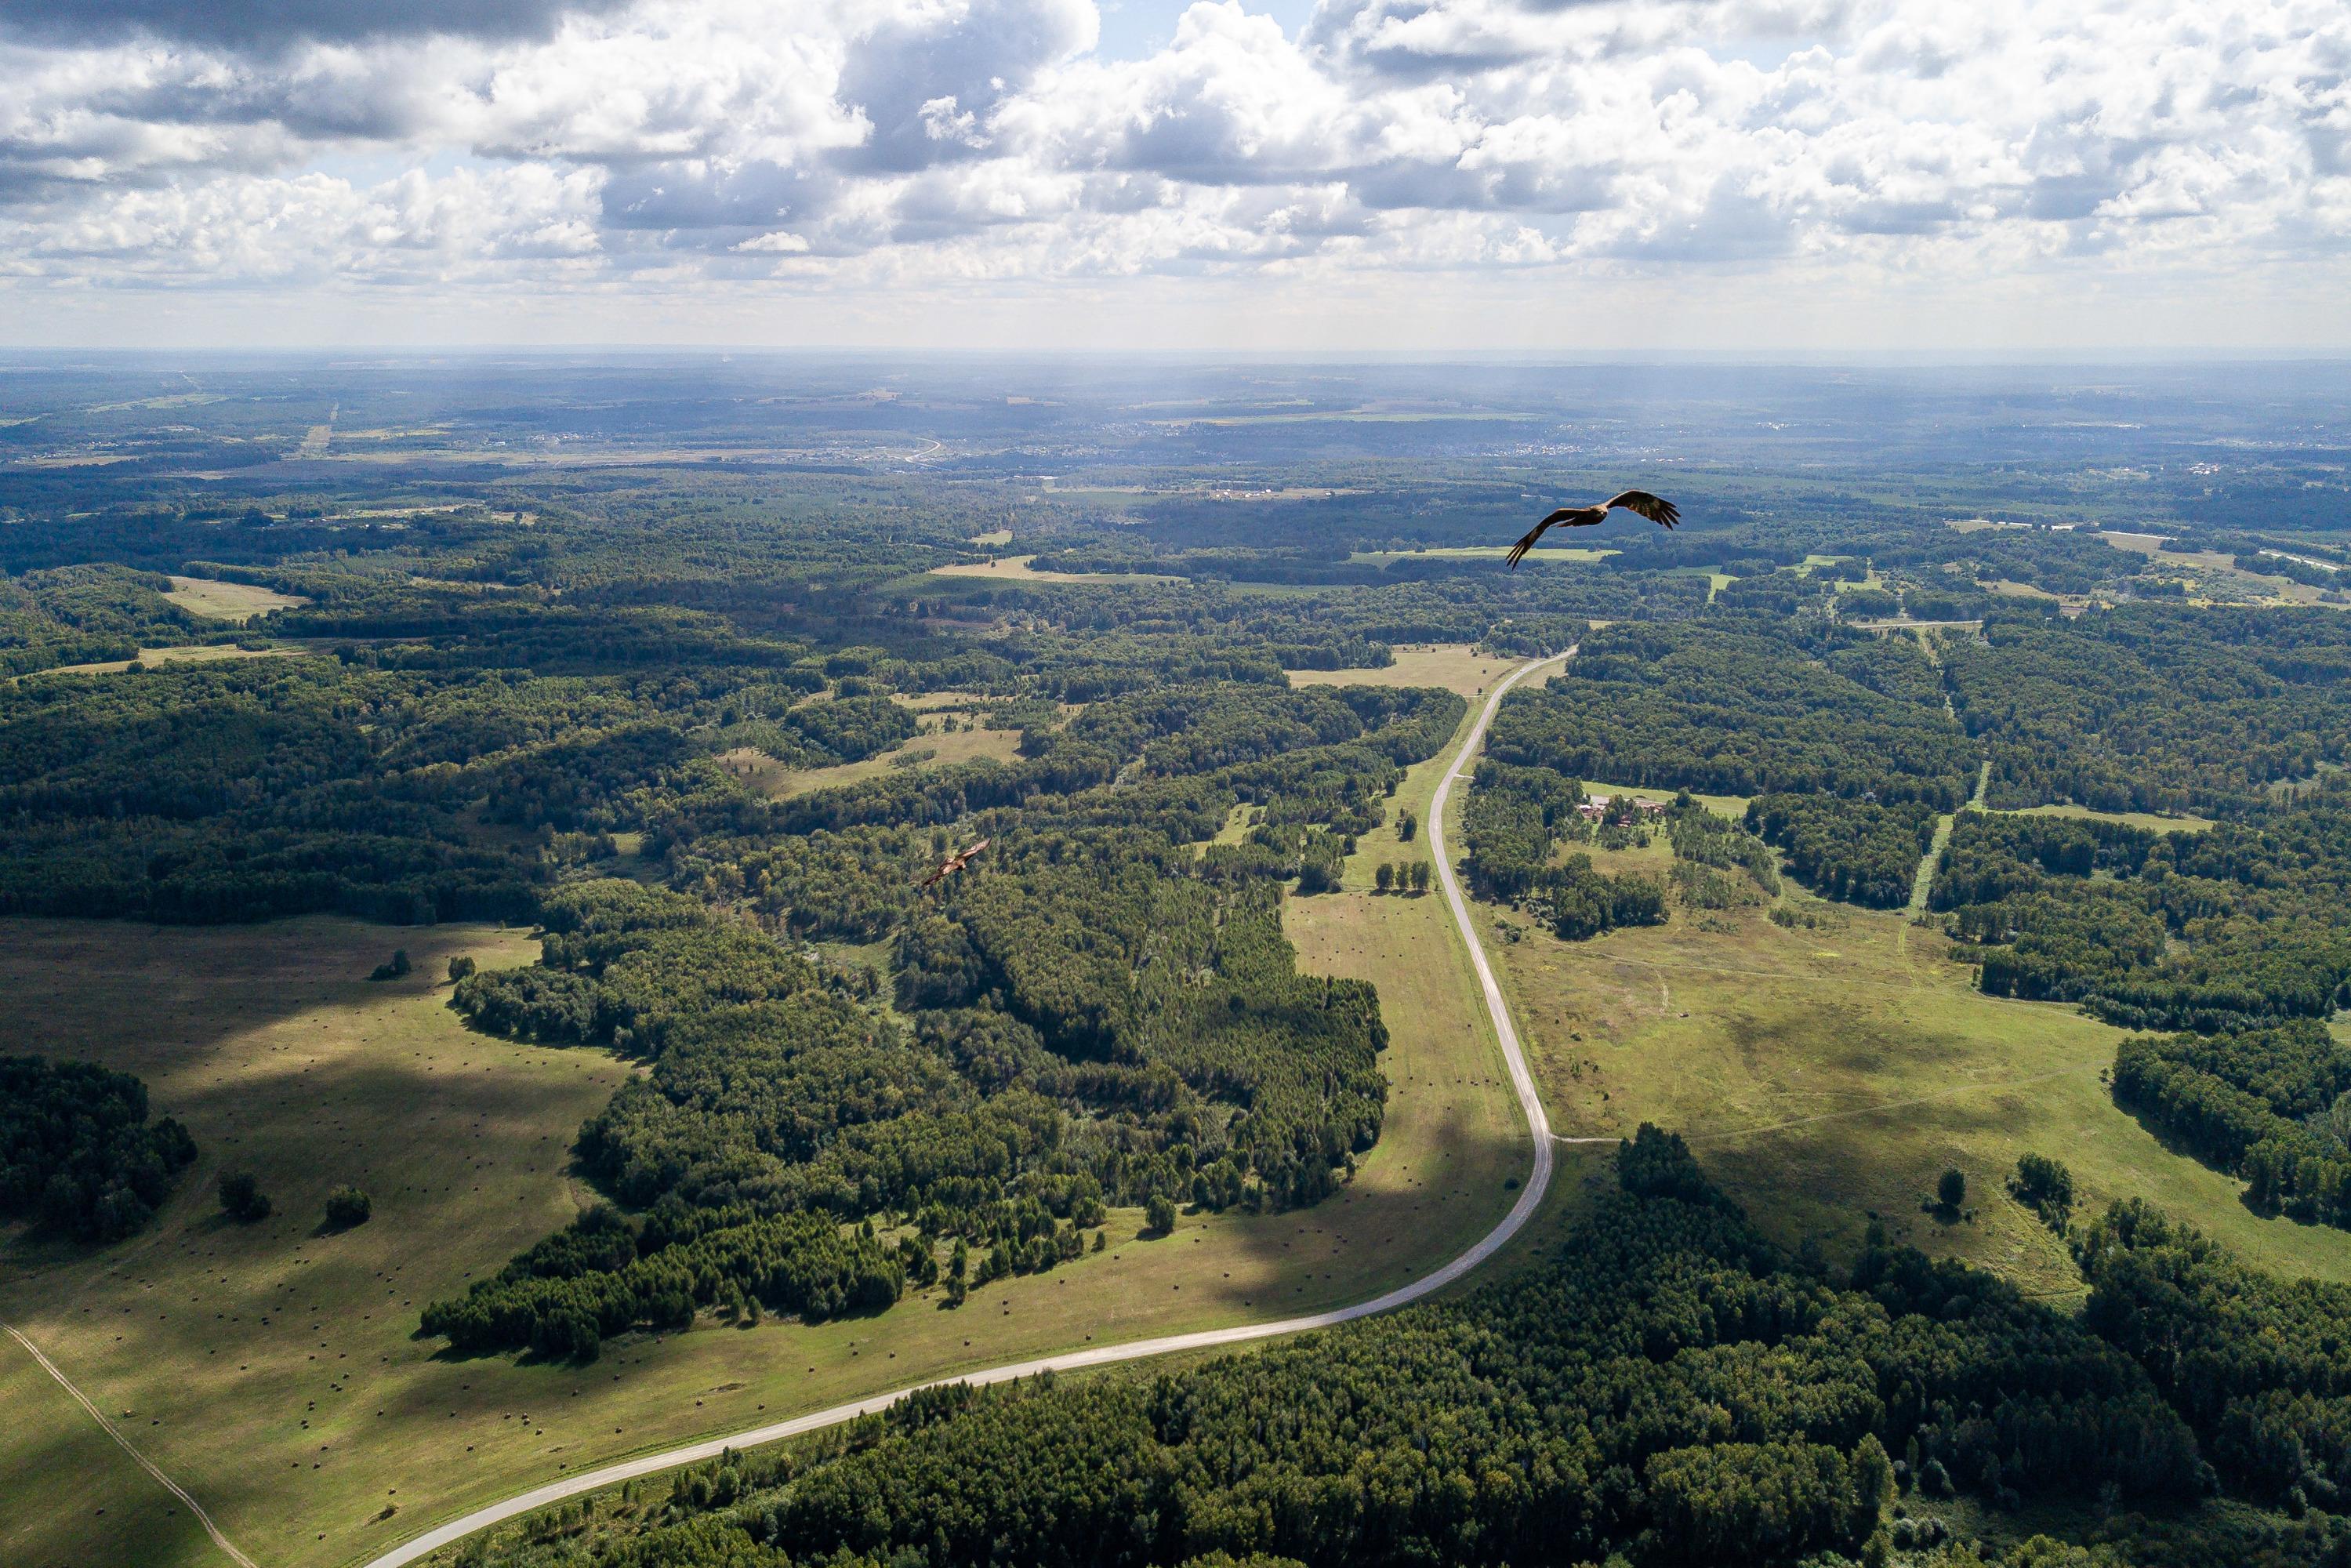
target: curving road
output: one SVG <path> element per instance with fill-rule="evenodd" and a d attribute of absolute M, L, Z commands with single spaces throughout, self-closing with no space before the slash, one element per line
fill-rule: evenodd
<path fill-rule="evenodd" d="M 1533 671 L 1573 653 L 1528 663 L 1498 685 L 1433 793 L 1427 826 L 1432 854 L 1446 899 L 1475 970 L 1531 1134 L 1534 1167 L 1512 1207 L 1489 1233 L 1441 1268 L 1394 1291 L 1353 1305 L 1294 1318 L 1079 1350 L 931 1381 L 986 1385 L 1186 1351 L 1223 1346 L 1332 1326 L 1403 1307 L 1444 1288 L 1489 1259 L 1523 1228 L 1543 1198 L 1554 1171 L 1553 1137 L 1496 978 L 1478 940 L 1444 841 L 1444 814 L 1453 786 L 1479 746 L 1503 695 Z M 575 1496 L 718 1456 L 726 1449 L 750 1448 L 799 1436 L 883 1410 L 925 1385 L 916 1385 L 758 1427 L 627 1460 L 559 1480 L 465 1514 L 371 1560 L 364 1568 L 399 1568 L 474 1533 Z"/>

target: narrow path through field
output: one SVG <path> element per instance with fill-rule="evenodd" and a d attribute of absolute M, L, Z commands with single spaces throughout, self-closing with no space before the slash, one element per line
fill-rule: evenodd
<path fill-rule="evenodd" d="M 257 1568 L 253 1560 L 231 1542 L 195 1500 L 134 1447 L 92 1401 L 62 1373 L 31 1340 L 11 1325 L 0 1324 L 35 1360 L 142 1469 L 190 1509 L 216 1546 L 243 1568 Z"/>
<path fill-rule="evenodd" d="M 1403 1307 L 1445 1288 L 1492 1257 L 1525 1226 L 1544 1197 L 1554 1170 L 1553 1137 L 1499 987 L 1479 941 L 1445 841 L 1444 814 L 1454 783 L 1461 778 L 1505 694 L 1530 674 L 1573 653 L 1527 663 L 1497 685 L 1435 790 L 1426 824 L 1437 874 L 1458 935 L 1474 967 L 1531 1139 L 1532 1170 L 1511 1208 L 1489 1232 L 1444 1266 L 1403 1286 L 1364 1302 L 1305 1316 L 1081 1350 L 980 1370 L 939 1382 L 986 1385 L 1200 1349 L 1208 1349 L 1324 1328 Z M 762 1427 L 631 1459 L 559 1480 L 455 1519 L 371 1561 L 364 1568 L 400 1568 L 469 1535 L 568 1499 L 742 1448 L 779 1441 L 883 1411 L 916 1390 L 912 1385 Z"/>
<path fill-rule="evenodd" d="M 1908 922 L 1917 920 L 1927 914 L 1935 873 L 1947 849 L 1956 824 L 1956 814 L 1946 814 L 1938 819 L 1932 839 L 1914 874 L 1914 883 L 1906 913 L 1906 924 L 1897 933 L 1897 948 L 1907 952 Z M 1981 762 L 1972 798 L 1965 809 L 1980 810 L 1987 788 L 1991 764 L 1989 758 Z M 1948 710 L 1949 698 L 1945 698 Z"/>

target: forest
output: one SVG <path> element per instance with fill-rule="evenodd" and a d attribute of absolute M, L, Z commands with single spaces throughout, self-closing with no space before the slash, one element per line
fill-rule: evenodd
<path fill-rule="evenodd" d="M 2273 782 L 2312 778 L 2323 763 L 2340 763 L 2351 735 L 2351 621 L 2325 612 L 2132 605 L 2072 621 L 2000 614 L 1986 620 L 1983 639 L 1951 642 L 1946 654 L 1952 703 L 1969 735 L 1981 738 L 1993 768 L 1988 803 L 1997 809 L 2064 800 L 2107 810 L 2231 812 Z"/>
<path fill-rule="evenodd" d="M 1512 696 L 1494 723 L 1488 750 L 1499 761 L 1625 784 L 1739 795 L 1811 792 L 1951 809 L 1966 799 L 1975 772 L 1970 747 L 1938 710 L 1879 690 L 1855 677 L 1883 655 L 1879 639 L 1822 621 L 1815 626 L 1727 613 L 1676 624 L 1616 623 L 1591 633 L 1560 676 L 1542 688 Z M 1841 670 L 1821 657 L 1840 648 L 1861 656 Z"/>
<path fill-rule="evenodd" d="M 1990 994 L 2073 1002 L 2124 1028 L 2224 1032 L 2298 1018 L 2325 1018 L 2351 993 L 2351 789 L 2331 779 L 2320 789 L 2240 805 L 2241 816 L 2201 833 L 2153 834 L 2105 825 L 2013 825 L 2013 821 L 1975 812 L 1961 815 L 1932 894 Z"/>
<path fill-rule="evenodd" d="M 526 1040 L 622 1050 L 652 1063 L 580 1131 L 580 1164 L 619 1202 L 651 1216 L 628 1247 L 557 1248 L 555 1267 L 526 1257 L 460 1301 L 436 1303 L 424 1323 L 456 1345 L 584 1357 L 627 1326 L 672 1324 L 737 1295 L 807 1317 L 883 1307 L 958 1246 L 1025 1273 L 1068 1257 L 1111 1205 L 1283 1207 L 1319 1201 L 1378 1136 L 1386 1091 L 1376 1056 L 1386 1040 L 1374 991 L 1364 983 L 1301 976 L 1279 922 L 1282 883 L 1305 876 L 1319 849 L 1374 825 L 1403 766 L 1433 753 L 1459 723 L 1463 703 L 1444 692 L 1177 686 L 1098 700 L 1067 722 L 1045 708 L 1014 764 L 981 764 L 848 787 L 813 798 L 833 827 L 808 825 L 811 806 L 757 800 L 709 770 L 651 817 L 684 893 L 615 880 L 571 881 L 543 898 L 541 964 L 465 977 L 453 1001 L 478 1028 Z M 872 797 L 903 808 L 912 792 L 965 813 L 988 853 L 938 894 L 916 895 L 914 878 L 948 847 L 944 829 L 865 825 Z M 788 934 L 892 939 L 893 980 L 811 964 L 776 938 Z M 1258 822 L 1241 845 L 1193 851 L 1237 807 Z M 865 1226 L 864 1243 L 840 1253 L 839 1224 Z M 895 1251 L 872 1243 L 875 1221 L 896 1231 Z"/>
<path fill-rule="evenodd" d="M 1758 837 L 1783 852 L 1785 869 L 1824 896 L 1875 908 L 1897 908 L 1908 902 L 1918 862 L 1933 841 L 1936 815 L 1931 807 L 1914 801 L 1890 805 L 1818 795 L 1768 794 L 1751 800 L 1745 813 L 1745 826 Z"/>

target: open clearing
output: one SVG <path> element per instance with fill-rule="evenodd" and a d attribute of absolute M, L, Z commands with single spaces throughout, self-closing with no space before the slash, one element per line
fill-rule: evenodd
<path fill-rule="evenodd" d="M 2011 814 L 2037 815 L 2096 821 L 2139 828 L 2158 832 L 2203 832 L 2215 825 L 2211 820 L 2190 814 L 2173 816 L 2135 811 L 2107 811 L 2070 804 L 2054 804 L 2023 809 Z"/>
<path fill-rule="evenodd" d="M 1671 802 L 1680 791 L 1671 789 L 1622 784 L 1598 779 L 1582 779 L 1579 784 L 1588 796 L 1615 796 L 1626 793 L 1638 800 Z M 1750 798 L 1732 795 L 1708 794 L 1692 792 L 1691 798 L 1718 814 L 1737 821 L 1743 818 Z"/>
<path fill-rule="evenodd" d="M 750 786 L 774 799 L 783 799 L 865 780 L 901 768 L 925 769 L 980 760 L 1010 761 L 1016 757 L 1021 731 L 1008 729 L 965 729 L 951 732 L 931 731 L 915 736 L 896 747 L 860 761 L 817 768 L 794 769 L 756 749 L 741 747 L 719 755 L 718 762 Z"/>
<path fill-rule="evenodd" d="M 872 1391 L 1082 1345 L 1221 1326 L 1357 1301 L 1437 1267 L 1497 1221 L 1531 1166 L 1498 1048 L 1438 896 L 1384 897 L 1368 892 L 1374 864 L 1412 855 L 1389 827 L 1364 838 L 1342 893 L 1290 903 L 1286 922 L 1305 969 L 1374 978 L 1393 1040 L 1383 1063 L 1395 1084 L 1384 1135 L 1338 1197 L 1299 1214 L 1185 1216 L 1172 1237 L 1140 1242 L 1140 1213 L 1114 1213 L 1112 1250 L 977 1291 L 959 1312 L 922 1292 L 879 1317 L 738 1329 L 706 1316 L 687 1333 L 621 1337 L 587 1367 L 444 1357 L 411 1336 L 423 1302 L 487 1271 L 571 1216 L 587 1192 L 562 1173 L 562 1150 L 629 1068 L 605 1052 L 518 1046 L 463 1031 L 434 980 L 455 950 L 499 966 L 532 956 L 526 934 L 457 927 L 400 931 L 319 919 L 222 932 L 23 921 L 6 923 L 0 974 L 39 1019 L 27 1046 L 94 1058 L 147 1077 L 156 1111 L 187 1120 L 204 1154 L 157 1225 L 124 1244 L 80 1258 L 8 1255 L 0 1308 L 131 1433 L 241 1547 L 272 1568 L 349 1563 L 455 1514 L 579 1469 L 838 1403 Z M 112 1511 L 59 1537 L 78 1566 L 217 1563 L 201 1534 L 168 1535 L 170 1498 L 150 1486 L 158 1518 L 134 1537 Z M 254 1228 L 219 1220 L 210 1189 L 228 1166 L 255 1168 L 279 1212 Z M 313 1234 L 326 1188 L 352 1178 L 376 1197 L 375 1218 L 339 1237 Z M 62 1395 L 18 1445 L 105 1441 Z M 358 978 L 396 944 L 408 947 L 417 972 L 389 986 Z M 1547 1234 L 1578 1188 L 1573 1167 L 1513 1254 Z M 1444 759 L 1414 768 L 1397 803 L 1423 815 Z"/>
<path fill-rule="evenodd" d="M 205 664 L 252 658 L 300 655 L 305 650 L 293 647 L 276 647 L 266 649 L 246 649 L 231 644 L 191 644 L 155 648 L 141 648 L 137 661 L 120 660 L 52 666 L 31 674 L 85 674 L 125 673 L 134 661 L 149 668 L 168 664 Z"/>
<path fill-rule="evenodd" d="M 0 1561 L 17 1568 L 77 1568 L 90 1563 L 224 1562 L 189 1511 L 137 1466 L 15 1339 L 0 1334 L 0 1477 L 10 1478 L 11 1495 L 0 1499 Z M 17 1483 L 26 1477 L 39 1477 L 37 1500 Z"/>
<path fill-rule="evenodd" d="M 1155 573 L 1075 573 L 1034 570 L 1030 564 L 1035 558 L 1033 554 L 1003 557 L 986 562 L 952 564 L 933 569 L 929 575 L 968 578 L 1004 579 L 1030 581 L 1156 583 L 1181 581 L 1182 578 Z"/>
<path fill-rule="evenodd" d="M 1351 668 L 1332 670 L 1293 670 L 1287 672 L 1292 687 L 1317 685 L 1359 685 L 1386 687 L 1436 686 L 1451 689 L 1475 702 L 1523 661 L 1487 654 L 1468 644 L 1416 644 L 1394 647 L 1394 663 L 1385 668 Z M 1427 789 L 1435 789 L 1433 776 Z"/>
<path fill-rule="evenodd" d="M 309 603 L 308 599 L 249 584 L 172 575 L 172 589 L 162 596 L 193 614 L 243 625 L 257 614 Z"/>
<path fill-rule="evenodd" d="M 2077 1276 L 2062 1245 L 2002 1189 L 2019 1155 L 2034 1151 L 2066 1162 L 2086 1208 L 2119 1197 L 2145 1197 L 2195 1222 L 2260 1265 L 2288 1273 L 2351 1280 L 2351 1239 L 2338 1231 L 2257 1217 L 2240 1201 L 2241 1183 L 2169 1151 L 2112 1101 L 2102 1078 L 2124 1033 L 2064 1007 L 1982 997 L 1939 935 L 1907 927 L 1902 916 L 1804 901 L 1802 907 L 1827 911 L 1823 929 L 1782 930 L 1756 909 L 1709 917 L 1732 929 L 1708 932 L 1678 908 L 1668 925 L 1565 944 L 1537 925 L 1516 943 L 1491 938 L 1495 921 L 1527 919 L 1481 904 L 1494 956 L 1560 1135 L 1624 1135 L 1646 1119 L 1685 1134 L 1709 1172 L 1785 1245 L 1817 1236 L 1834 1255 L 1856 1246 L 1870 1210 L 1912 1244 L 2001 1270 L 2029 1290 L 2054 1296 L 2079 1293 Z M 1919 1210 L 1942 1169 L 1955 1166 L 1967 1175 L 1975 1223 L 1942 1224 Z"/>

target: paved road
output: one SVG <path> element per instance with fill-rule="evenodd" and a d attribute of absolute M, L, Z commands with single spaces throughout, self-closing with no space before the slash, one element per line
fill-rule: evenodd
<path fill-rule="evenodd" d="M 1332 1326 L 1405 1306 L 1446 1287 L 1490 1258 L 1521 1229 L 1541 1201 L 1554 1172 L 1553 1137 L 1502 996 L 1474 929 L 1444 841 L 1444 812 L 1454 784 L 1474 755 L 1503 695 L 1529 674 L 1555 660 L 1538 660 L 1522 666 L 1497 685 L 1434 793 L 1426 830 L 1442 889 L 1476 972 L 1530 1131 L 1534 1167 L 1510 1212 L 1486 1236 L 1434 1272 L 1372 1300 L 1326 1312 L 1278 1321 L 1085 1349 L 986 1369 L 935 1381 L 986 1385 L 1186 1351 L 1223 1346 Z M 642 1457 L 564 1479 L 462 1516 L 372 1560 L 365 1568 L 399 1568 L 473 1533 L 583 1493 L 716 1457 L 727 1449 L 750 1448 L 792 1437 L 884 1410 L 915 1390 L 910 1386 L 738 1433 Z"/>

